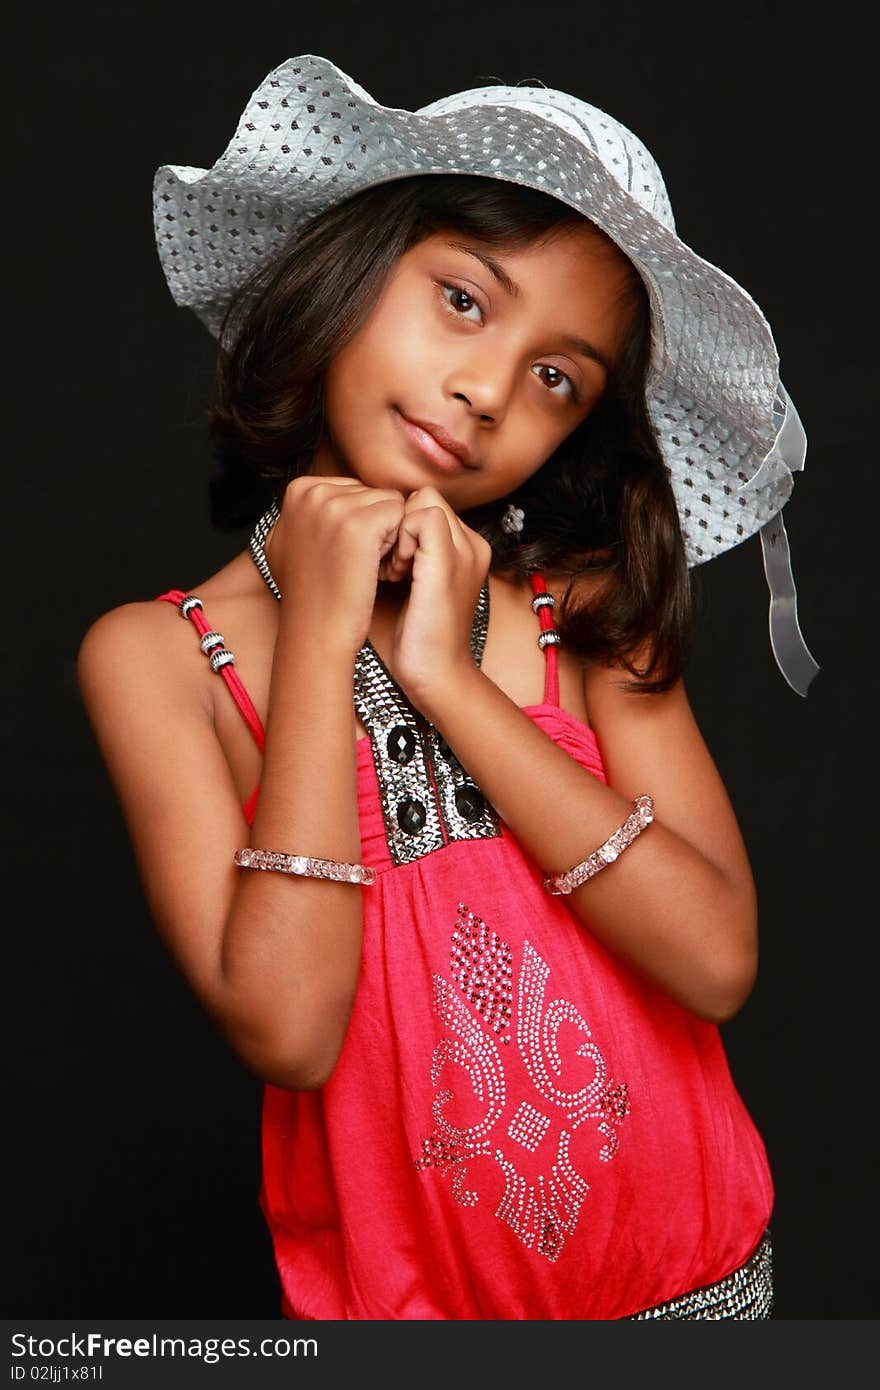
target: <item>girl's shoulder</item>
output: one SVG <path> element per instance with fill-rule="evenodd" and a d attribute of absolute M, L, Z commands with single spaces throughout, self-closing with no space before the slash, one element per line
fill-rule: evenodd
<path fill-rule="evenodd" d="M 178 603 L 155 598 L 128 602 L 107 611 L 93 622 L 81 640 L 77 658 L 77 668 L 80 686 L 87 705 L 126 691 L 132 698 L 141 688 L 165 699 L 174 698 L 206 708 L 211 702 L 211 685 L 205 681 L 206 670 L 210 670 L 202 652 L 198 633 L 190 620 L 183 621 Z M 242 628 L 253 609 L 262 607 L 260 591 L 254 589 L 251 573 L 240 562 L 250 558 L 238 556 L 219 571 L 185 592 L 201 598 L 203 615 L 213 627 L 216 615 L 239 616 Z"/>
<path fill-rule="evenodd" d="M 78 656 L 77 673 L 83 705 L 117 785 L 131 785 L 130 800 L 136 800 L 149 780 L 149 763 L 182 764 L 182 750 L 198 750 L 203 767 L 210 765 L 219 749 L 244 801 L 259 775 L 260 755 L 228 683 L 236 676 L 265 725 L 279 609 L 245 550 L 209 578 L 185 590 L 180 584 L 168 593 L 189 593 L 203 604 L 195 620 L 182 617 L 178 602 L 149 600 L 124 604 L 104 614 L 85 633 Z M 223 646 L 234 654 L 234 666 L 215 673 L 201 645 L 201 632 L 207 629 L 222 634 Z"/>
<path fill-rule="evenodd" d="M 141 710 L 148 719 L 150 709 L 172 708 L 180 717 L 207 712 L 196 658 L 202 655 L 192 633 L 183 632 L 177 608 L 151 600 L 125 603 L 103 614 L 89 627 L 81 641 L 77 657 L 77 676 L 81 694 L 89 717 L 98 728 L 105 723 L 125 721 L 131 725 L 138 723 Z"/>

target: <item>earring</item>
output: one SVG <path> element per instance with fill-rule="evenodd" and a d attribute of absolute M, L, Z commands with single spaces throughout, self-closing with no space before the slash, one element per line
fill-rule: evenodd
<path fill-rule="evenodd" d="M 519 533 L 523 530 L 524 518 L 524 510 L 516 507 L 510 502 L 501 519 L 501 525 L 503 530 L 509 534 Z"/>

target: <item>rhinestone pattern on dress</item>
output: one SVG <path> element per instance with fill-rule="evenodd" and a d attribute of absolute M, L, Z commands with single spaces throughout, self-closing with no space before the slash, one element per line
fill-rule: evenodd
<path fill-rule="evenodd" d="M 457 924 L 453 931 L 450 956 L 450 967 L 452 976 L 468 1000 L 482 1016 L 485 1023 L 505 1044 L 509 1043 L 512 994 L 512 955 L 510 947 L 493 931 L 489 931 L 481 919 L 460 904 Z"/>
<path fill-rule="evenodd" d="M 566 999 L 545 1000 L 551 968 L 526 941 L 516 991 L 516 1024 L 510 1033 L 514 994 L 512 946 L 461 901 L 449 944 L 452 982 L 434 975 L 434 1010 L 448 1031 L 435 1046 L 431 1078 L 435 1091 L 432 1107 L 435 1128 L 422 1143 L 422 1154 L 413 1161 L 417 1169 L 436 1168 L 441 1175 L 452 1174 L 452 1198 L 472 1208 L 480 1201 L 477 1185 L 464 1186 L 472 1160 L 491 1158 L 504 1175 L 505 1189 L 495 1213 L 531 1252 L 555 1263 L 576 1231 L 589 1183 L 573 1164 L 570 1149 L 572 1135 L 586 1120 L 597 1120 L 596 1131 L 608 1141 L 598 1149 L 599 1160 L 610 1161 L 618 1147 L 618 1128 L 630 1109 L 628 1088 L 609 1080 L 605 1059 L 577 1008 Z M 535 1090 L 534 1103 L 521 1101 L 511 1116 L 507 1104 L 508 1092 L 503 1056 L 496 1042 L 509 1042 L 512 1035 Z M 466 1103 L 476 1104 L 482 1114 L 469 1126 L 452 1124 L 447 1113 Z M 586 1040 L 573 1050 L 570 1038 L 565 1059 L 558 1041 L 562 1022 L 573 1024 Z M 544 1160 L 534 1180 L 518 1167 L 519 1149 Z M 576 1066 L 579 1078 L 584 1070 L 582 1058 L 593 1075 L 586 1085 L 565 1087 L 560 1081 Z M 464 1079 L 467 1084 L 458 1092 L 454 1087 Z"/>
<path fill-rule="evenodd" d="M 506 1224 L 527 1250 L 555 1265 L 575 1236 L 590 1185 L 571 1160 L 571 1136 L 584 1121 L 592 1119 L 606 1140 L 597 1157 L 610 1162 L 619 1147 L 619 1129 L 632 1107 L 627 1083 L 610 1081 L 605 1059 L 580 1012 L 567 999 L 546 999 L 551 968 L 526 941 L 516 994 L 516 1038 L 519 1054 L 535 1084 L 536 1103 L 522 1100 L 510 1116 L 504 1065 L 491 1024 L 505 991 L 495 985 L 514 955 L 511 946 L 463 903 L 459 903 L 449 954 L 454 983 L 434 975 L 434 1011 L 448 1031 L 434 1049 L 432 1069 L 434 1129 L 423 1141 L 414 1168 L 450 1179 L 452 1200 L 470 1210 L 480 1204 L 479 1183 L 469 1170 L 490 1159 L 503 1174 L 505 1186 L 494 1215 Z M 752 1256 L 740 1268 L 715 1283 L 635 1314 L 629 1319 L 769 1319 L 772 1307 L 772 1253 L 769 1230 Z M 557 1038 L 563 1021 L 574 1024 L 584 1037 L 574 1056 L 588 1059 L 595 1073 L 587 1086 L 563 1086 L 566 1065 Z M 456 1125 L 447 1116 L 464 1094 L 475 1100 L 480 1114 L 470 1126 Z M 538 1157 L 547 1146 L 546 1164 L 533 1181 L 517 1166 L 517 1149 Z M 471 1006 L 483 1016 L 475 1019 Z"/>
<path fill-rule="evenodd" d="M 527 1102 L 522 1102 L 508 1128 L 508 1135 L 531 1153 L 535 1151 L 549 1128 L 551 1121 L 547 1116 L 538 1111 Z"/>
<path fill-rule="evenodd" d="M 368 638 L 357 654 L 354 677 L 354 698 L 357 715 L 369 736 L 379 790 L 389 855 L 396 866 L 416 861 L 454 841 L 495 838 L 501 833 L 498 815 L 469 776 L 439 732 L 410 703 Z M 475 665 L 480 666 L 489 622 L 489 585 L 487 579 L 481 591 L 472 623 L 471 650 Z"/>

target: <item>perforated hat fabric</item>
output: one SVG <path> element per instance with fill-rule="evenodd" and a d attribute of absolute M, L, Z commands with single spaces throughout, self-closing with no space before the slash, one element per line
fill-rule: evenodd
<path fill-rule="evenodd" d="M 732 278 L 700 257 L 678 238 L 662 174 L 643 143 L 611 116 L 569 94 L 539 86 L 488 86 L 454 94 L 414 111 L 380 106 L 360 85 L 325 58 L 308 54 L 282 63 L 257 87 L 226 150 L 209 170 L 175 165 L 160 167 L 154 181 L 154 219 L 160 259 L 175 302 L 191 308 L 216 337 L 232 297 L 251 275 L 284 249 L 302 222 L 339 201 L 376 184 L 416 174 L 457 173 L 502 179 L 547 192 L 589 218 L 626 253 L 646 284 L 651 308 L 653 350 L 646 399 L 678 506 L 689 567 L 700 564 L 759 532 L 770 595 L 770 639 L 777 663 L 790 686 L 803 696 L 818 669 L 799 632 L 794 581 L 782 511 L 804 462 L 807 441 L 798 415 L 779 378 L 778 357 L 770 328 L 756 303 Z"/>

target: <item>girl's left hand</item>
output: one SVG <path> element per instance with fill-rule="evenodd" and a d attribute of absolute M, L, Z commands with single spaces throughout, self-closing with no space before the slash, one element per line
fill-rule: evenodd
<path fill-rule="evenodd" d="M 437 490 L 429 486 L 414 490 L 406 499 L 404 516 L 399 527 L 396 544 L 380 564 L 379 578 L 402 580 L 411 567 L 412 587 L 395 625 L 392 647 L 392 674 L 415 705 L 431 719 L 430 708 L 441 704 L 445 693 L 451 692 L 459 678 L 473 673 L 474 665 L 470 642 L 475 609 L 492 559 L 492 547 L 482 536 L 465 525 Z"/>

